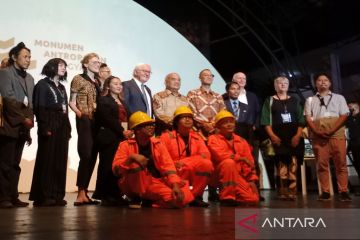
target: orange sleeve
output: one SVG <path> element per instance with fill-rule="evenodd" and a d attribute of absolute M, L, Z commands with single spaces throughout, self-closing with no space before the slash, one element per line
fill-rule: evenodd
<path fill-rule="evenodd" d="M 232 152 L 228 147 L 226 143 L 221 139 L 219 137 L 216 133 L 215 135 L 211 135 L 208 139 L 208 146 L 214 163 L 218 163 L 224 160 L 229 159 L 234 159 L 235 155 Z"/>
<path fill-rule="evenodd" d="M 197 149 L 196 154 L 197 155 L 198 155 L 205 159 L 211 159 L 211 155 L 210 152 L 203 139 L 202 140 L 200 136 L 195 139 L 197 140 L 192 143 L 191 144 L 195 145 Z"/>
<path fill-rule="evenodd" d="M 132 169 L 133 170 L 141 170 L 141 167 L 137 164 L 135 163 L 127 164 L 128 159 L 131 154 L 136 153 L 136 144 L 132 144 L 128 141 L 124 141 L 119 144 L 119 145 L 114 157 L 112 165 L 112 170 L 115 176 L 119 176 L 124 173 L 128 170 Z"/>

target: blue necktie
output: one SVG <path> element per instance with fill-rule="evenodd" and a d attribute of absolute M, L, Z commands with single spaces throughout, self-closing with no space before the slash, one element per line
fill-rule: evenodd
<path fill-rule="evenodd" d="M 233 101 L 233 111 L 236 119 L 238 119 L 239 115 L 239 110 L 238 101 Z"/>

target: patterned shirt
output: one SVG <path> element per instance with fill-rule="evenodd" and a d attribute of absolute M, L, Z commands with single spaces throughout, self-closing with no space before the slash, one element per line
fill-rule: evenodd
<path fill-rule="evenodd" d="M 153 98 L 153 107 L 155 115 L 155 116 L 164 121 L 167 122 L 172 119 L 174 113 L 177 108 L 181 106 L 189 106 L 189 104 L 187 98 L 179 93 L 174 93 L 167 89 L 163 91 L 155 94 Z M 169 119 L 164 119 L 167 118 Z"/>
<path fill-rule="evenodd" d="M 71 83 L 71 93 L 76 93 L 76 106 L 81 112 L 83 114 L 89 115 L 90 120 L 92 118 L 94 113 L 96 110 L 96 104 L 98 91 L 97 88 L 97 84 L 86 78 L 88 76 L 83 74 L 82 74 L 80 75 L 76 75 L 73 79 Z"/>
<path fill-rule="evenodd" d="M 223 99 L 221 95 L 211 90 L 207 91 L 201 87 L 198 89 L 192 90 L 188 93 L 187 97 L 191 108 L 194 112 L 195 120 L 202 122 L 214 122 L 216 114 L 221 110 L 225 109 L 225 105 Z"/>

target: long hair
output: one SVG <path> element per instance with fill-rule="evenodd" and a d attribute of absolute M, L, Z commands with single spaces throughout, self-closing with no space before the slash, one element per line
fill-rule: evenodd
<path fill-rule="evenodd" d="M 42 70 L 41 74 L 46 76 L 50 78 L 51 78 L 55 77 L 58 73 L 58 65 L 61 63 L 65 64 L 66 67 L 67 65 L 66 61 L 60 58 L 52 58 L 54 59 L 50 59 L 44 66 Z M 64 76 L 60 76 L 59 80 L 61 81 L 66 80 L 67 76 L 67 71 L 66 71 Z"/>
<path fill-rule="evenodd" d="M 108 96 L 106 95 L 110 94 L 110 85 L 112 80 L 115 79 L 119 79 L 120 81 L 122 80 L 118 77 L 114 76 L 111 76 L 107 78 L 104 82 L 103 89 L 101 93 L 101 96 Z M 123 100 L 122 92 L 118 95 L 119 99 Z"/>

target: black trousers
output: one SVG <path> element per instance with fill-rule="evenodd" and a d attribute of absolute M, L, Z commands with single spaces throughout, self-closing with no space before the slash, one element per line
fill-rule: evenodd
<path fill-rule="evenodd" d="M 8 200 L 14 200 L 18 198 L 18 185 L 21 169 L 19 165 L 21 160 L 23 150 L 25 142 L 25 140 L 20 138 L 15 138 L 4 136 L 0 136 L 0 201 Z"/>
<path fill-rule="evenodd" d="M 96 131 L 96 127 L 94 119 L 89 119 L 88 115 L 84 115 L 80 118 L 76 118 L 76 126 L 78 135 L 78 139 L 77 148 L 80 159 L 78 169 L 77 182 L 77 186 L 82 189 L 87 189 L 95 166 L 98 152 L 97 148 L 94 142 Z"/>
<path fill-rule="evenodd" d="M 350 144 L 350 146 L 349 146 L 352 153 L 353 159 L 353 165 L 357 173 L 359 178 L 360 178 L 360 145 L 354 145 Z"/>

